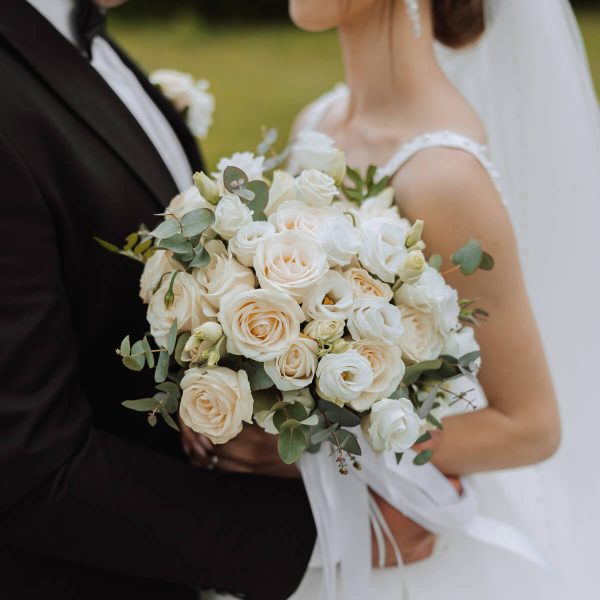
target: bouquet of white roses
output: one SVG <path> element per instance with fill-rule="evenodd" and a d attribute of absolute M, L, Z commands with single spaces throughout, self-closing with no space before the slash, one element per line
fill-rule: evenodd
<path fill-rule="evenodd" d="M 156 229 L 132 234 L 122 249 L 101 241 L 108 248 L 144 262 L 140 296 L 148 306 L 149 337 L 133 342 L 126 336 L 118 351 L 125 366 L 133 370 L 154 369 L 157 392 L 153 397 L 123 402 L 126 407 L 147 413 L 150 424 L 155 425 L 159 414 L 175 429 L 174 412 L 187 425 L 216 444 L 226 443 L 253 421 L 277 436 L 281 460 L 292 464 L 306 451 L 316 451 L 322 443 L 332 444 L 341 473 L 347 473 L 347 460 L 356 466 L 361 450 L 355 429 L 360 424 L 375 451 L 393 451 L 399 456 L 414 444 L 428 439 L 431 428 L 442 428 L 441 418 L 446 407 L 464 396 L 453 393 L 448 381 L 459 376 L 475 377 L 480 355 L 471 327 L 485 312 L 461 301 L 439 272 L 441 256 L 425 259 L 421 220 L 411 224 L 401 216 L 393 201 L 393 190 L 370 167 L 365 178 L 346 166 L 344 156 L 325 135 L 304 133 L 287 153 L 267 159 L 277 136 L 270 130 L 255 155 L 246 151 L 221 160 L 215 174 L 196 173 L 193 187 L 173 199 Z M 473 239 L 452 256 L 453 264 L 465 274 L 493 267 L 493 261 Z M 420 465 L 430 460 L 432 451 L 424 450 L 414 460 Z M 288 155 L 288 170 L 275 170 Z"/>

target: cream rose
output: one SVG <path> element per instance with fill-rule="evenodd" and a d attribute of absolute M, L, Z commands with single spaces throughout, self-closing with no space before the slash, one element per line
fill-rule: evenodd
<path fill-rule="evenodd" d="M 249 208 L 241 201 L 239 197 L 233 194 L 226 194 L 220 200 L 215 209 L 215 220 L 212 229 L 224 239 L 229 240 L 235 236 L 239 229 L 253 222 L 252 214 Z"/>
<path fill-rule="evenodd" d="M 354 299 L 375 297 L 376 298 L 381 298 L 389 302 L 393 296 L 392 288 L 387 284 L 371 276 L 365 269 L 353 267 L 343 271 L 343 276 L 350 284 L 353 290 L 354 295 Z"/>
<path fill-rule="evenodd" d="M 337 181 L 341 180 L 345 171 L 345 163 L 344 154 L 336 148 L 332 139 L 326 135 L 319 132 L 309 131 L 298 133 L 297 138 L 292 147 L 289 169 L 291 173 L 297 174 L 304 170 L 315 169 L 327 174 Z"/>
<path fill-rule="evenodd" d="M 304 296 L 302 307 L 308 319 L 329 319 L 344 320 L 348 318 L 353 305 L 353 293 L 349 283 L 344 279 L 340 273 L 330 270 L 316 283 L 310 287 Z"/>
<path fill-rule="evenodd" d="M 342 216 L 333 216 L 322 221 L 316 231 L 316 235 L 320 242 L 323 249 L 327 256 L 330 267 L 349 265 L 358 252 L 360 247 L 360 234 L 347 218 Z"/>
<path fill-rule="evenodd" d="M 280 206 L 286 202 L 296 200 L 296 182 L 295 178 L 285 171 L 278 170 L 273 173 L 273 180 L 269 192 L 269 196 L 267 205 L 264 211 L 267 216 L 272 215 Z"/>
<path fill-rule="evenodd" d="M 380 342 L 368 340 L 352 342 L 351 348 L 363 356 L 369 361 L 373 374 L 373 384 L 356 399 L 350 402 L 351 407 L 359 411 L 367 411 L 375 401 L 386 398 L 396 390 L 404 377 L 405 369 L 400 348 L 396 346 L 391 346 Z"/>
<path fill-rule="evenodd" d="M 399 306 L 404 306 L 417 309 L 420 311 L 432 314 L 439 330 L 444 334 L 457 327 L 460 309 L 458 302 L 458 295 L 455 289 L 447 285 L 441 274 L 435 268 L 427 266 L 417 282 L 412 285 L 402 285 L 394 295 L 394 302 Z"/>
<path fill-rule="evenodd" d="M 373 373 L 369 361 L 355 350 L 349 350 L 339 354 L 333 353 L 325 355 L 319 362 L 317 370 L 317 392 L 324 399 L 337 404 L 341 406 L 359 398 L 361 394 L 373 384 Z"/>
<path fill-rule="evenodd" d="M 236 257 L 241 264 L 247 267 L 252 267 L 256 250 L 260 241 L 275 234 L 275 229 L 272 224 L 264 221 L 254 221 L 238 230 L 236 234 L 229 242 L 229 249 Z"/>
<path fill-rule="evenodd" d="M 202 196 L 196 186 L 193 186 L 173 198 L 168 206 L 167 211 L 173 214 L 177 219 L 181 219 L 185 214 L 194 210 L 202 208 L 207 208 L 214 212 L 215 207 Z"/>
<path fill-rule="evenodd" d="M 165 296 L 168 292 L 171 282 L 171 276 L 165 277 L 158 291 L 153 295 L 148 307 L 147 319 L 150 325 L 151 333 L 159 346 L 166 347 L 167 336 L 175 320 L 177 320 L 178 332 L 191 331 L 207 320 L 202 309 L 204 291 L 202 287 L 192 275 L 185 272 L 179 272 L 175 278 L 172 291 L 173 295 L 172 302 L 169 307 L 165 307 Z"/>
<path fill-rule="evenodd" d="M 145 263 L 142 275 L 140 281 L 140 297 L 147 305 L 150 301 L 154 292 L 162 281 L 164 276 L 174 271 L 182 271 L 183 267 L 179 262 L 173 259 L 171 251 L 161 250 L 157 250 Z"/>
<path fill-rule="evenodd" d="M 282 353 L 288 350 L 293 340 L 299 337 L 301 324 L 304 320 L 304 315 L 297 303 L 286 294 L 259 289 L 239 293 L 235 291 L 222 298 L 218 318 L 227 337 L 227 351 L 237 355 L 242 355 L 260 362 L 273 360 Z"/>
<path fill-rule="evenodd" d="M 355 205 L 349 210 L 353 215 L 358 226 L 362 226 L 372 219 L 377 219 L 392 224 L 403 224 L 407 223 L 400 215 L 398 207 L 393 204 L 394 200 L 394 192 L 393 188 L 389 187 L 382 191 L 379 195 L 366 199 L 357 209 Z"/>
<path fill-rule="evenodd" d="M 254 268 L 262 289 L 285 293 L 298 300 L 302 299 L 303 295 L 328 272 L 327 258 L 318 242 L 309 235 L 299 231 L 285 231 L 260 241 L 257 247 L 254 262 Z"/>
<path fill-rule="evenodd" d="M 318 345 L 314 340 L 303 337 L 299 337 L 291 343 L 288 349 L 274 359 L 264 363 L 264 369 L 278 389 L 284 391 L 289 391 L 306 387 L 313 381 L 316 372 L 318 359 L 317 360 Z"/>
<path fill-rule="evenodd" d="M 206 267 L 194 269 L 193 274 L 205 290 L 203 307 L 205 316 L 211 318 L 215 318 L 219 310 L 222 297 L 236 288 L 247 290 L 255 287 L 256 281 L 254 273 L 251 269 L 240 264 L 228 251 L 221 240 L 210 240 L 204 246 L 210 257 L 210 261 Z"/>
<path fill-rule="evenodd" d="M 373 448 L 378 452 L 391 451 L 397 453 L 403 453 L 414 445 L 420 435 L 420 420 L 410 400 L 403 398 L 398 399 L 382 399 L 371 406 L 370 423 L 368 434 Z"/>
<path fill-rule="evenodd" d="M 319 207 L 330 206 L 337 192 L 337 188 L 334 179 L 323 172 L 313 169 L 303 171 L 296 179 L 296 193 L 298 200 L 309 206 Z"/>
<path fill-rule="evenodd" d="M 415 363 L 436 359 L 441 355 L 443 346 L 443 337 L 440 332 L 433 313 L 420 311 L 415 309 L 402 306 L 400 308 L 404 330 L 398 340 L 404 358 Z"/>
<path fill-rule="evenodd" d="M 398 308 L 381 298 L 362 298 L 354 301 L 353 307 L 347 325 L 353 340 L 369 340 L 380 341 L 389 345 L 397 345 L 403 332 L 402 314 Z"/>
<path fill-rule="evenodd" d="M 326 219 L 339 214 L 330 207 L 310 207 L 299 201 L 288 201 L 283 204 L 269 217 L 269 221 L 275 228 L 278 233 L 290 230 L 303 232 L 317 238 L 317 233 L 320 226 Z"/>
<path fill-rule="evenodd" d="M 309 337 L 321 343 L 332 343 L 339 339 L 343 336 L 345 327 L 345 322 L 341 320 L 329 319 L 319 319 L 308 322 L 305 327 L 303 333 Z"/>
<path fill-rule="evenodd" d="M 186 371 L 181 383 L 182 394 L 179 412 L 182 421 L 195 432 L 205 435 L 215 444 L 222 444 L 232 439 L 242 431 L 243 422 L 252 423 L 253 399 L 246 371 L 235 371 L 221 366 L 211 368 L 193 368 Z"/>
<path fill-rule="evenodd" d="M 359 253 L 359 259 L 361 263 L 367 270 L 387 283 L 394 283 L 396 276 L 401 272 L 407 253 L 405 242 L 407 227 L 400 223 L 396 224 L 391 224 L 379 219 L 373 219 L 368 221 L 361 227 L 362 241 Z"/>

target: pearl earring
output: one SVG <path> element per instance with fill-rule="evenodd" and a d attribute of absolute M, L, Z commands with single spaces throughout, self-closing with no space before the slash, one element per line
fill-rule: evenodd
<path fill-rule="evenodd" d="M 414 36 L 419 38 L 422 34 L 422 28 L 420 15 L 419 0 L 405 0 L 406 10 L 411 22 Z"/>

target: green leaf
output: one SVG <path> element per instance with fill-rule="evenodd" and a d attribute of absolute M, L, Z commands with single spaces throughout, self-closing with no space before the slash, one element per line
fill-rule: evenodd
<path fill-rule="evenodd" d="M 377 170 L 377 167 L 373 165 L 370 165 L 367 170 L 366 178 L 366 182 L 367 186 L 369 189 L 373 186 L 374 180 L 375 175 Z"/>
<path fill-rule="evenodd" d="M 170 359 L 168 352 L 164 351 L 159 352 L 159 356 L 154 374 L 154 379 L 156 383 L 162 383 L 167 379 L 169 367 Z"/>
<path fill-rule="evenodd" d="M 422 419 L 427 417 L 430 413 L 434 405 L 439 389 L 439 385 L 435 385 L 429 393 L 424 401 L 420 407 L 418 412 L 418 416 Z"/>
<path fill-rule="evenodd" d="M 178 385 L 172 382 L 167 381 L 156 385 L 156 389 L 169 395 L 169 396 L 178 400 L 181 395 L 181 391 Z"/>
<path fill-rule="evenodd" d="M 402 382 L 405 386 L 411 385 L 417 381 L 421 374 L 427 371 L 434 371 L 440 368 L 444 362 L 440 359 L 430 361 L 426 361 L 407 366 L 405 372 Z"/>
<path fill-rule="evenodd" d="M 432 439 L 431 433 L 429 431 L 425 433 L 420 437 L 416 440 L 415 444 L 421 444 L 426 442 Z"/>
<path fill-rule="evenodd" d="M 149 249 L 150 249 L 153 244 L 153 240 L 150 236 L 150 238 L 144 240 L 139 243 L 132 251 L 136 254 L 143 254 Z"/>
<path fill-rule="evenodd" d="M 193 252 L 193 247 L 189 240 L 185 239 L 181 234 L 177 233 L 169 237 L 170 238 L 161 239 L 158 248 L 172 251 L 172 252 L 180 254 L 189 253 Z"/>
<path fill-rule="evenodd" d="M 202 247 L 198 252 L 198 248 L 196 248 L 194 256 L 189 265 L 190 268 L 204 268 L 209 264 L 210 260 L 210 256 L 208 252 Z"/>
<path fill-rule="evenodd" d="M 462 356 L 459 360 L 459 364 L 464 367 L 468 367 L 471 363 L 475 361 L 481 357 L 481 352 L 479 351 L 474 351 Z"/>
<path fill-rule="evenodd" d="M 369 196 L 373 197 L 379 195 L 388 185 L 389 181 L 389 177 L 387 176 L 381 179 L 370 188 L 368 192 Z"/>
<path fill-rule="evenodd" d="M 438 272 L 441 271 L 443 260 L 442 256 L 439 254 L 432 254 L 428 262 L 430 266 L 438 271 Z"/>
<path fill-rule="evenodd" d="M 94 236 L 94 240 L 107 250 L 114 253 L 120 253 L 121 249 L 117 246 L 98 237 Z"/>
<path fill-rule="evenodd" d="M 345 187 L 344 188 L 344 193 L 349 200 L 360 203 L 363 199 L 363 195 L 360 191 L 353 189 Z"/>
<path fill-rule="evenodd" d="M 223 181 L 225 189 L 231 193 L 235 193 L 242 187 L 248 183 L 249 179 L 245 172 L 238 168 L 233 166 L 227 166 L 223 173 Z"/>
<path fill-rule="evenodd" d="M 269 190 L 265 182 L 260 180 L 256 180 L 248 183 L 246 188 L 254 194 L 253 200 L 246 203 L 248 207 L 253 213 L 253 221 L 266 221 L 267 219 L 264 210 L 268 201 Z"/>
<path fill-rule="evenodd" d="M 495 262 L 492 256 L 486 252 L 483 252 L 482 260 L 481 261 L 480 265 L 480 269 L 487 271 L 489 271 L 493 269 L 495 265 Z"/>
<path fill-rule="evenodd" d="M 335 431 L 339 428 L 339 423 L 334 423 L 326 428 L 317 431 L 311 435 L 311 443 L 316 445 L 321 443 L 329 438 L 330 434 Z"/>
<path fill-rule="evenodd" d="M 401 461 L 404 454 L 405 453 L 395 453 L 395 456 L 397 464 L 400 464 Z"/>
<path fill-rule="evenodd" d="M 147 420 L 150 426 L 155 427 L 157 423 L 157 418 L 155 414 L 149 414 Z"/>
<path fill-rule="evenodd" d="M 282 461 L 287 464 L 292 464 L 298 460 L 308 445 L 308 438 L 305 427 L 301 426 L 296 420 L 291 420 L 284 423 L 281 430 L 278 441 L 278 450 Z"/>
<path fill-rule="evenodd" d="M 173 429 L 180 432 L 180 428 L 174 420 L 169 413 L 164 407 L 161 407 L 160 412 L 162 417 L 167 425 Z"/>
<path fill-rule="evenodd" d="M 172 218 L 168 218 L 159 224 L 150 234 L 152 236 L 158 239 L 163 240 L 171 237 L 175 235 L 180 233 L 180 226 L 177 220 L 171 217 Z"/>
<path fill-rule="evenodd" d="M 273 423 L 279 432 L 285 423 L 290 420 L 294 420 L 299 423 L 307 418 L 308 414 L 306 408 L 300 402 L 290 403 L 286 402 L 284 406 L 275 411 L 273 418 Z"/>
<path fill-rule="evenodd" d="M 155 364 L 154 354 L 152 353 L 151 348 L 146 336 L 143 337 L 142 343 L 142 347 L 145 354 L 145 358 L 149 368 L 154 368 Z"/>
<path fill-rule="evenodd" d="M 460 267 L 461 272 L 465 275 L 471 275 L 480 267 L 483 256 L 483 252 L 478 241 L 472 239 L 452 255 L 452 263 L 455 265 Z"/>
<path fill-rule="evenodd" d="M 301 425 L 311 426 L 312 427 L 318 425 L 319 421 L 319 416 L 315 413 L 314 413 L 302 421 L 301 420 Z"/>
<path fill-rule="evenodd" d="M 433 455 L 432 450 L 428 449 L 418 454 L 413 460 L 413 464 L 420 466 L 427 464 L 431 459 Z"/>
<path fill-rule="evenodd" d="M 193 210 L 183 215 L 181 222 L 183 227 L 182 232 L 183 237 L 188 238 L 201 234 L 214 223 L 215 217 L 213 211 L 207 208 L 198 208 L 200 209 Z"/>
<path fill-rule="evenodd" d="M 126 237 L 126 243 L 123 248 L 124 251 L 128 251 L 132 249 L 138 242 L 139 238 L 139 234 L 137 233 L 132 233 Z"/>
<path fill-rule="evenodd" d="M 273 382 L 266 372 L 262 363 L 251 362 L 246 368 L 246 370 L 249 380 L 250 386 L 252 391 L 265 390 L 273 387 Z"/>
<path fill-rule="evenodd" d="M 347 167 L 346 175 L 355 185 L 359 190 L 363 188 L 363 181 L 362 177 L 358 171 L 350 167 Z"/>
<path fill-rule="evenodd" d="M 173 356 L 178 364 L 183 367 L 188 366 L 182 361 L 181 357 L 185 346 L 187 342 L 191 336 L 190 332 L 183 332 L 178 338 L 177 342 Z"/>
<path fill-rule="evenodd" d="M 134 358 L 130 356 L 125 356 L 122 360 L 123 365 L 130 370 L 138 372 L 143 369 L 143 364 L 140 364 L 138 357 Z"/>
<path fill-rule="evenodd" d="M 318 405 L 323 412 L 328 421 L 337 423 L 341 426 L 348 427 L 353 427 L 359 425 L 361 421 L 360 416 L 348 409 L 319 398 Z"/>
<path fill-rule="evenodd" d="M 169 355 L 173 354 L 176 345 L 177 339 L 178 328 L 177 319 L 175 319 L 169 331 L 167 338 L 167 350 Z"/>
<path fill-rule="evenodd" d="M 351 432 L 344 429 L 341 429 L 331 434 L 330 439 L 333 444 L 339 443 L 339 447 L 349 453 L 360 456 L 362 452 L 356 435 Z M 337 437 L 337 443 L 335 442 Z"/>
<path fill-rule="evenodd" d="M 156 407 L 157 403 L 156 399 L 152 398 L 143 398 L 145 399 L 131 400 L 124 401 L 120 404 L 125 407 L 132 410 L 140 412 L 147 412 L 152 411 Z"/>
<path fill-rule="evenodd" d="M 130 337 L 128 334 L 122 341 L 120 345 L 120 355 L 124 357 L 130 355 L 131 346 L 130 343 Z"/>
<path fill-rule="evenodd" d="M 436 418 L 435 418 L 431 413 L 427 415 L 426 420 L 437 428 L 438 430 L 443 431 L 444 429 L 443 424 Z"/>

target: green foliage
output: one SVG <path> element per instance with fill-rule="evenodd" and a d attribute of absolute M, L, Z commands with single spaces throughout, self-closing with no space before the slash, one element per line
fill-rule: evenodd
<path fill-rule="evenodd" d="M 471 239 L 461 248 L 454 253 L 451 258 L 453 264 L 459 267 L 462 275 L 471 275 L 479 269 L 488 271 L 493 269 L 494 265 L 494 261 L 491 255 L 483 251 L 480 244 L 477 240 Z"/>
<path fill-rule="evenodd" d="M 152 239 L 146 232 L 137 232 L 127 236 L 125 243 L 121 248 L 114 244 L 98 237 L 94 236 L 94 240 L 104 248 L 109 251 L 126 257 L 141 263 L 145 263 L 155 250 L 152 247 Z"/>
<path fill-rule="evenodd" d="M 287 464 L 292 464 L 298 460 L 309 444 L 308 433 L 309 428 L 303 425 L 295 419 L 289 419 L 282 424 L 279 430 L 278 451 L 282 461 Z"/>
<path fill-rule="evenodd" d="M 361 417 L 356 413 L 348 408 L 339 406 L 333 403 L 327 401 L 320 398 L 318 401 L 318 407 L 323 413 L 327 421 L 338 424 L 343 427 L 353 427 L 359 425 L 361 421 Z"/>
<path fill-rule="evenodd" d="M 413 460 L 414 464 L 420 466 L 428 463 L 432 459 L 433 454 L 432 450 L 428 449 L 419 453 Z"/>
<path fill-rule="evenodd" d="M 375 182 L 376 166 L 370 165 L 367 170 L 364 179 L 359 172 L 353 168 L 347 167 L 346 176 L 353 183 L 353 187 L 342 183 L 341 190 L 348 200 L 360 204 L 368 198 L 376 196 L 384 190 L 387 186 L 389 181 L 389 177 L 383 177 Z"/>

